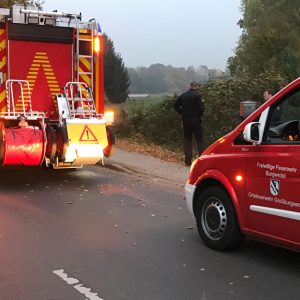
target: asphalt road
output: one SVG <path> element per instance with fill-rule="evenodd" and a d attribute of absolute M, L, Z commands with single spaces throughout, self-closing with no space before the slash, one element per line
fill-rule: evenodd
<path fill-rule="evenodd" d="M 183 198 L 183 188 L 170 182 L 137 174 L 127 174 L 99 167 L 90 167 L 75 171 L 45 171 L 39 168 L 0 168 L 0 300 L 55 299 L 71 300 L 82 299 L 103 300 L 138 299 L 295 299 L 299 298 L 300 257 L 297 253 L 247 240 L 238 251 L 226 253 L 215 252 L 203 246 L 194 227 L 194 221 L 186 208 Z"/>

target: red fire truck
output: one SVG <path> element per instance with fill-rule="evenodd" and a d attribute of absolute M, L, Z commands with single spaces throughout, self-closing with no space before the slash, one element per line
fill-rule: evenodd
<path fill-rule="evenodd" d="M 245 235 L 265 242 L 299 250 L 300 246 L 300 233 L 298 229 L 300 218 L 300 95 L 300 77 L 283 89 L 261 106 L 231 132 L 217 141 L 206 149 L 201 157 L 193 162 L 185 191 L 188 207 L 195 217 L 199 233 L 206 246 L 219 250 L 224 250 L 232 248 L 238 245 Z"/>
<path fill-rule="evenodd" d="M 99 26 L 94 19 L 83 23 L 81 14 L 70 14 L 56 11 L 52 12 L 39 11 L 31 7 L 14 6 L 10 9 L 0 9 L 0 161 L 1 165 L 17 165 L 34 166 L 43 164 L 57 169 L 79 167 L 86 164 L 94 164 L 103 160 L 103 155 L 109 155 L 113 142 L 113 138 L 104 115 L 104 100 L 102 46 L 102 38 Z"/>

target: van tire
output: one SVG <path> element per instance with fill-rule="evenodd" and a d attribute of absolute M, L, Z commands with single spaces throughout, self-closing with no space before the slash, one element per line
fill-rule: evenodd
<path fill-rule="evenodd" d="M 216 186 L 208 187 L 208 188 L 199 194 L 195 214 L 199 234 L 205 245 L 215 250 L 223 251 L 235 249 L 239 246 L 243 238 L 237 219 L 235 210 L 231 200 L 224 189 Z"/>

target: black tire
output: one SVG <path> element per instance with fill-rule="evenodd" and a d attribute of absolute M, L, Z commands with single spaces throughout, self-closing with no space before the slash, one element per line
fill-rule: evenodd
<path fill-rule="evenodd" d="M 243 236 L 240 230 L 234 207 L 231 200 L 225 190 L 219 187 L 214 186 L 206 189 L 199 195 L 195 215 L 199 234 L 205 245 L 213 249 L 221 251 L 231 250 L 237 248 L 240 244 L 243 238 Z"/>
<path fill-rule="evenodd" d="M 46 157 L 50 159 L 51 160 L 53 160 L 56 154 L 57 147 L 56 140 L 56 133 L 53 127 L 51 126 L 47 126 L 46 129 L 47 144 L 46 145 Z"/>
<path fill-rule="evenodd" d="M 44 170 L 52 170 L 53 169 L 53 165 L 51 164 L 49 164 L 47 165 L 45 160 L 44 160 L 41 165 Z"/>
<path fill-rule="evenodd" d="M 108 145 L 103 149 L 104 156 L 108 158 L 109 157 L 112 155 L 114 148 L 115 142 L 115 138 L 111 129 L 107 127 L 106 128 L 106 132 L 108 141 Z"/>
<path fill-rule="evenodd" d="M 56 145 L 57 143 L 56 156 L 58 157 L 59 161 L 64 161 L 65 159 L 66 152 L 68 147 L 68 136 L 66 128 L 63 126 L 59 127 L 57 127 L 56 132 Z"/>

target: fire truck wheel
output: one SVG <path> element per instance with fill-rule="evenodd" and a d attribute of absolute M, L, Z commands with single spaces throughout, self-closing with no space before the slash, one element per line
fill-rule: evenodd
<path fill-rule="evenodd" d="M 104 156 L 106 157 L 110 157 L 112 155 L 115 143 L 115 138 L 111 129 L 111 128 L 106 127 L 106 132 L 108 141 L 108 145 L 103 149 Z"/>
<path fill-rule="evenodd" d="M 68 136 L 66 128 L 63 125 L 62 127 L 58 127 L 56 130 L 56 144 L 57 142 L 56 156 L 58 157 L 59 161 L 64 161 L 68 145 Z"/>
<path fill-rule="evenodd" d="M 241 242 L 243 237 L 240 230 L 234 207 L 227 193 L 221 187 L 208 187 L 199 195 L 195 214 L 199 234 L 205 244 L 210 248 L 221 251 L 230 250 L 236 248 Z"/>
<path fill-rule="evenodd" d="M 46 129 L 47 144 L 46 145 L 46 157 L 50 159 L 51 160 L 53 160 L 55 156 L 57 148 L 56 139 L 56 134 L 54 128 L 51 126 L 47 126 Z"/>

